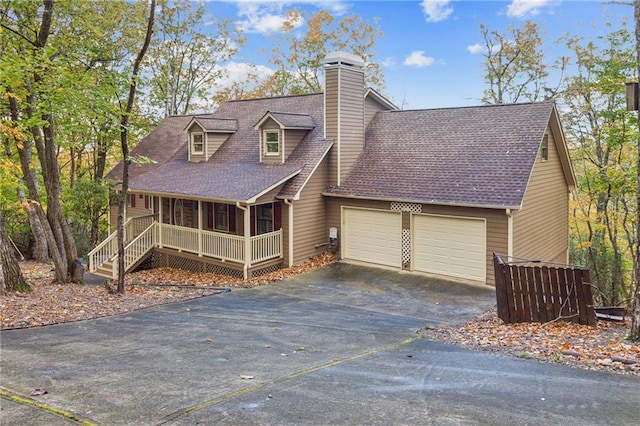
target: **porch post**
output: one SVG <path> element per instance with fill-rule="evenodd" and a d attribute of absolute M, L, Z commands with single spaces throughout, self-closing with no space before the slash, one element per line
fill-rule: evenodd
<path fill-rule="evenodd" d="M 161 248 L 163 247 L 162 241 L 163 241 L 162 237 L 163 221 L 163 201 L 162 196 L 159 196 L 159 218 L 158 239 L 158 247 Z"/>
<path fill-rule="evenodd" d="M 244 279 L 248 279 L 248 271 L 251 264 L 251 255 L 252 251 L 251 244 L 251 235 L 250 212 L 250 207 L 248 203 L 247 203 L 246 207 L 241 206 L 240 202 L 236 202 L 236 207 L 243 211 L 244 233 L 244 256 L 243 275 Z"/>
<path fill-rule="evenodd" d="M 203 256 L 202 251 L 202 204 L 201 200 L 198 200 L 198 256 L 202 257 Z"/>

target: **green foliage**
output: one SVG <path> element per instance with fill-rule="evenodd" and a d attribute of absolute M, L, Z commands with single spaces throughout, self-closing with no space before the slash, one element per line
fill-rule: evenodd
<path fill-rule="evenodd" d="M 107 224 L 109 204 L 109 194 L 110 188 L 106 183 L 98 182 L 89 179 L 83 178 L 77 181 L 74 188 L 67 187 L 62 191 L 63 210 L 70 223 L 77 242 L 79 255 L 84 255 L 93 248 L 98 241 L 106 236 L 108 224 Z M 97 227 L 97 234 L 92 233 L 93 227 Z"/>
<path fill-rule="evenodd" d="M 340 50 L 347 51 L 361 57 L 365 62 L 366 79 L 369 85 L 380 90 L 384 88 L 384 77 L 379 64 L 371 61 L 377 40 L 382 33 L 376 22 L 370 23 L 357 16 L 345 16 L 338 20 L 327 11 L 322 10 L 310 16 L 298 10 L 292 10 L 288 12 L 281 32 L 273 36 L 272 56 L 270 61 L 275 71 L 270 77 L 260 82 L 257 73 L 240 87 L 234 87 L 218 96 L 218 101 L 242 97 L 263 97 L 322 92 L 322 79 L 323 61 L 328 52 Z M 299 25 L 303 21 L 306 26 L 306 32 L 300 36 Z M 246 90 L 248 84 L 258 85 L 256 90 Z"/>
<path fill-rule="evenodd" d="M 600 40 L 586 42 L 579 39 L 569 39 L 567 44 L 574 56 L 573 65 L 577 72 L 567 78 L 562 96 L 564 127 L 572 148 L 571 153 L 578 180 L 578 194 L 572 205 L 571 232 L 571 259 L 589 266 L 596 289 L 595 294 L 599 304 L 616 305 L 629 299 L 633 280 L 633 268 L 635 255 L 636 215 L 637 133 L 638 129 L 637 116 L 626 111 L 624 83 L 636 74 L 636 63 L 630 33 L 625 29 L 607 35 Z"/>
<path fill-rule="evenodd" d="M 214 84 L 222 77 L 223 71 L 218 64 L 227 61 L 236 54 L 239 47 L 244 43 L 245 39 L 237 30 L 231 30 L 232 23 L 228 21 L 217 22 L 211 17 L 206 15 L 204 3 L 185 0 L 165 1 L 160 1 L 161 13 L 158 17 L 153 43 L 150 47 L 146 61 L 149 67 L 150 77 L 148 83 L 148 105 L 153 113 L 162 117 L 179 114 L 183 115 L 198 109 L 212 108 L 215 100 L 213 93 Z M 207 35 L 203 31 L 205 26 L 208 30 Z"/>

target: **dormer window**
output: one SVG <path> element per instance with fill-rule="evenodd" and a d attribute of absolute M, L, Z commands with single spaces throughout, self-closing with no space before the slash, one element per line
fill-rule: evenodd
<path fill-rule="evenodd" d="M 269 156 L 278 156 L 280 153 L 280 132 L 277 130 L 265 130 L 263 136 L 264 134 L 264 155 Z"/>
<path fill-rule="evenodd" d="M 203 133 L 192 133 L 191 136 L 191 153 L 194 154 L 203 154 L 204 152 L 204 137 Z"/>

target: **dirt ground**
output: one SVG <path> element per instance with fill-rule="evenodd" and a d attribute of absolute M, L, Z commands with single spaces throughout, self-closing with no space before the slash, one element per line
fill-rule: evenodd
<path fill-rule="evenodd" d="M 0 295 L 0 329 L 28 328 L 119 314 L 156 305 L 196 298 L 223 292 L 227 288 L 260 286 L 324 266 L 336 261 L 333 256 L 326 254 L 313 258 L 302 264 L 246 281 L 219 275 L 190 272 L 167 268 L 136 272 L 127 276 L 126 294 L 113 294 L 113 284 L 106 286 L 52 283 L 53 275 L 51 265 L 25 262 L 20 267 L 34 290 L 30 293 L 12 293 Z M 593 370 L 603 370 L 640 376 L 640 345 L 626 340 L 630 324 L 599 321 L 597 328 L 564 322 L 555 322 L 544 324 L 525 323 L 505 325 L 497 316 L 494 309 L 459 327 L 428 327 L 420 331 L 421 335 L 432 340 L 458 345 L 469 349 L 499 352 L 522 358 Z"/>

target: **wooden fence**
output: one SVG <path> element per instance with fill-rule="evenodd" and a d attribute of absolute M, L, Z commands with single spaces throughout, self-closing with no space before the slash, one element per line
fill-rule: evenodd
<path fill-rule="evenodd" d="M 596 319 L 593 303 L 593 298 L 589 270 L 583 267 L 566 265 L 561 266 L 528 261 L 518 261 L 504 262 L 502 257 L 494 253 L 493 259 L 496 287 L 496 295 L 498 316 L 506 323 L 529 322 L 547 322 L 559 319 L 577 322 L 581 324 L 596 325 Z"/>

